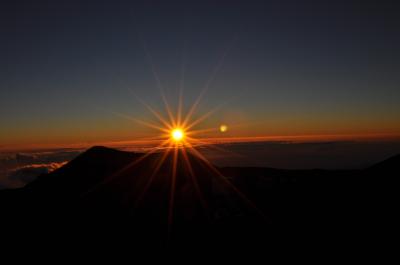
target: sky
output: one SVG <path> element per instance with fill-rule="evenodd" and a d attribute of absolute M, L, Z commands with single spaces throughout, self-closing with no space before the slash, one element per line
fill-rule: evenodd
<path fill-rule="evenodd" d="M 0 5 L 0 146 L 40 144 L 72 144 L 90 142 L 135 140 L 152 135 L 153 131 L 121 115 L 148 120 L 155 120 L 138 99 L 143 100 L 164 114 L 160 86 L 172 106 L 176 107 L 179 89 L 183 88 L 185 109 L 189 108 L 203 89 L 207 87 L 195 117 L 203 114 L 216 107 L 221 107 L 201 125 L 205 127 L 218 127 L 222 124 L 228 124 L 228 132 L 204 135 L 208 137 L 235 137 L 312 135 L 400 135 L 400 36 L 399 5 L 392 1 L 120 1 L 41 1 L 5 0 Z"/>

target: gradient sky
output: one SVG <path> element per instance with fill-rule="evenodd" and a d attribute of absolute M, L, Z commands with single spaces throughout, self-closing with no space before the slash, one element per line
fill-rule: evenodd
<path fill-rule="evenodd" d="M 142 119 L 151 119 L 149 113 L 135 98 L 134 94 L 162 110 L 159 88 L 152 72 L 153 65 L 170 101 L 175 105 L 179 86 L 184 72 L 184 95 L 186 107 L 190 105 L 210 78 L 215 74 L 199 109 L 200 114 L 222 103 L 227 103 L 205 123 L 205 127 L 216 127 L 223 122 L 231 127 L 226 136 L 248 136 L 316 134 L 400 134 L 400 40 L 399 5 L 383 1 L 130 1 L 42 1 L 6 1 L 0 3 L 0 145 L 73 143 L 103 141 L 132 140 L 149 135 L 150 130 L 114 114 L 118 112 Z"/>

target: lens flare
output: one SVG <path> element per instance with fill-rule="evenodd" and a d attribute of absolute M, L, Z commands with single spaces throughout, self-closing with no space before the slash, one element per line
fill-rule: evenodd
<path fill-rule="evenodd" d="M 220 132 L 226 132 L 228 129 L 227 125 L 223 124 L 220 126 Z"/>

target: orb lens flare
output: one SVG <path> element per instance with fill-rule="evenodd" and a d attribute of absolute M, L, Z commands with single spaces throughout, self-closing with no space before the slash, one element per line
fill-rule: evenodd
<path fill-rule="evenodd" d="M 222 124 L 220 127 L 220 132 L 226 132 L 228 129 L 227 125 Z"/>

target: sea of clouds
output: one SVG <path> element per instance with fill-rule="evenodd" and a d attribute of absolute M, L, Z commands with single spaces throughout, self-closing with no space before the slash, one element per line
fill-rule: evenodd
<path fill-rule="evenodd" d="M 9 152 L 0 154 L 0 189 L 21 187 L 34 180 L 37 176 L 51 172 L 66 164 L 82 152 L 78 150 L 62 150 L 57 150 L 36 152 L 12 153 Z"/>
<path fill-rule="evenodd" d="M 400 153 L 400 142 L 311 142 L 307 143 L 279 142 L 227 143 L 216 146 L 199 146 L 198 150 L 214 164 L 218 166 L 266 167 L 286 169 L 362 169 Z M 0 189 L 22 187 L 35 179 L 40 175 L 54 171 L 69 162 L 88 148 L 81 148 L 71 149 L 65 148 L 45 151 L 38 151 L 10 153 L 0 152 Z M 135 146 L 118 144 L 118 146 L 108 145 L 107 146 L 126 151 L 145 152 L 149 149 Z"/>

